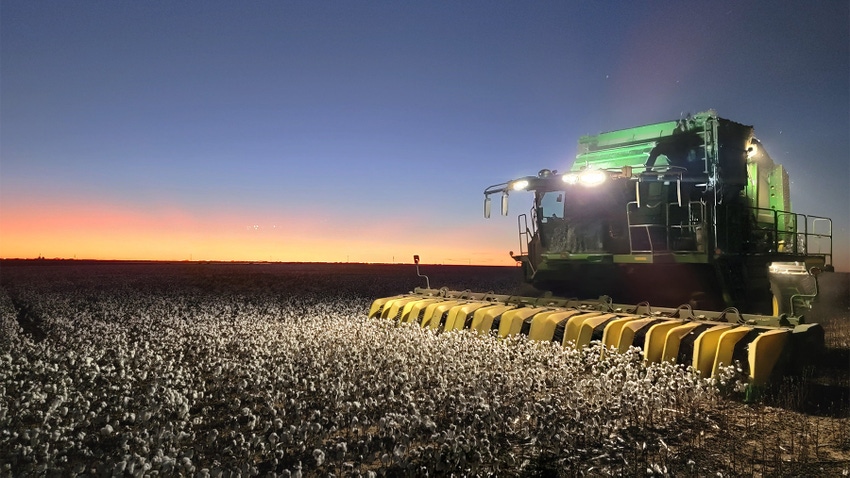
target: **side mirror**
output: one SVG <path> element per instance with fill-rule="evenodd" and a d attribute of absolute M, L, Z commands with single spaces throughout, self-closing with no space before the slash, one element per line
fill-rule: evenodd
<path fill-rule="evenodd" d="M 507 192 L 504 192 L 501 197 L 501 213 L 504 217 L 508 215 L 508 196 Z"/>
<path fill-rule="evenodd" d="M 490 218 L 491 208 L 491 200 L 489 196 L 485 196 L 484 209 L 484 217 L 486 218 Z"/>

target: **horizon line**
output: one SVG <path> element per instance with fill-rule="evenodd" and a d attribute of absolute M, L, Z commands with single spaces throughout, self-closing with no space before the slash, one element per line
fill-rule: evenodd
<path fill-rule="evenodd" d="M 291 261 L 251 260 L 213 260 L 167 259 L 102 259 L 80 258 L 63 258 L 59 257 L 49 258 L 42 257 L 30 258 L 0 257 L 0 262 L 91 262 L 114 263 L 166 263 L 219 264 L 339 264 L 368 265 L 409 265 L 414 266 L 415 262 L 372 262 L 350 261 Z M 470 267 L 519 267 L 508 265 L 432 262 L 434 263 L 420 262 L 424 265 Z"/>

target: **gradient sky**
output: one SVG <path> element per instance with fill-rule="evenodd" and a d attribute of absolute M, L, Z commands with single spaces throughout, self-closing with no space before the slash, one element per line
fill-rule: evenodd
<path fill-rule="evenodd" d="M 723 117 L 754 126 L 767 151 L 791 174 L 794 211 L 834 218 L 836 266 L 850 271 L 850 4 L 845 1 L 460 2 L 288 1 L 219 2 L 39 1 L 2 0 L 0 14 L 0 257 L 66 257 L 111 259 L 337 261 L 406 262 L 414 252 L 430 263 L 513 264 L 506 251 L 518 248 L 515 218 L 482 216 L 483 188 L 545 168 L 565 170 L 574 161 L 578 136 L 672 119 L 713 108 Z M 512 212 L 527 211 L 531 197 L 512 196 Z"/>

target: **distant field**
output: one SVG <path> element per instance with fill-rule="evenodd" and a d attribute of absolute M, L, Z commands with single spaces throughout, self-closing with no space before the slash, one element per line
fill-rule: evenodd
<path fill-rule="evenodd" d="M 502 340 L 463 333 L 436 333 L 364 318 L 372 299 L 405 292 L 424 284 L 412 265 L 323 264 L 135 263 L 64 261 L 1 261 L 0 276 L 0 477 L 60 470 L 62 475 L 99 474 L 214 476 L 328 476 L 541 475 L 800 476 L 840 476 L 850 470 L 850 274 L 823 274 L 821 299 L 808 317 L 825 325 L 828 350 L 818 373 L 777 383 L 761 404 L 743 404 L 736 395 L 673 366 L 645 366 L 637 356 L 627 354 L 599 361 L 597 351 L 579 352 L 519 339 Z M 422 266 L 432 286 L 511 294 L 525 291 L 516 267 Z"/>

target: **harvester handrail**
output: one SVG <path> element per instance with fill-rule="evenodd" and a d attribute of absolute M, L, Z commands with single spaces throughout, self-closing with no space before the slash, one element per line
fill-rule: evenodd
<path fill-rule="evenodd" d="M 704 238 L 700 236 L 700 231 L 706 229 L 705 219 L 706 215 L 704 202 L 700 200 L 698 201 L 689 201 L 681 205 L 676 202 L 668 202 L 666 211 L 667 225 L 667 236 L 668 247 L 675 252 L 701 252 L 705 249 Z M 686 213 L 687 218 L 686 223 L 672 223 L 670 219 L 672 215 L 670 210 L 676 208 Z M 677 246 L 676 239 L 689 239 L 693 242 L 691 247 L 683 246 Z M 679 230 L 678 236 L 674 237 L 672 231 Z"/>
<path fill-rule="evenodd" d="M 667 221 L 665 216 L 664 223 L 644 222 L 632 223 L 633 204 L 638 209 L 645 207 L 652 209 L 657 208 L 665 203 L 660 202 L 653 205 L 646 203 L 642 206 L 636 201 L 631 201 L 626 204 L 626 212 L 630 253 L 653 253 L 657 250 L 665 250 L 667 249 L 655 246 L 650 228 L 668 230 Z M 640 229 L 645 231 L 647 241 L 649 245 L 649 249 L 638 249 L 634 247 L 634 240 L 632 232 L 633 229 Z M 666 217 L 666 210 L 662 209 Z M 670 235 L 667 232 L 665 236 Z"/>
<path fill-rule="evenodd" d="M 489 186 L 485 188 L 484 192 L 485 196 L 489 196 L 489 195 L 502 192 L 507 192 L 510 181 L 505 182 Z"/>
<path fill-rule="evenodd" d="M 832 231 L 832 220 L 829 218 L 819 216 L 807 215 L 805 217 L 807 244 L 810 237 L 818 240 L 817 244 L 820 245 L 820 239 L 825 239 L 828 244 L 828 253 L 820 251 L 820 247 L 818 247 L 818 251 L 814 253 L 824 255 L 825 265 L 831 265 L 832 263 L 833 250 Z M 820 223 L 826 223 L 827 227 L 827 231 L 824 233 L 817 233 L 817 225 Z M 812 232 L 809 232 L 809 224 L 811 224 Z"/>
<path fill-rule="evenodd" d="M 531 255 L 531 243 L 536 231 L 536 223 L 537 219 L 535 211 L 533 207 L 530 212 L 533 216 L 531 221 L 533 230 L 529 230 L 527 215 L 523 213 L 517 216 L 518 229 L 519 233 L 519 246 L 520 256 Z M 533 275 L 536 271 L 533 265 L 533 261 L 527 261 Z"/>
<path fill-rule="evenodd" d="M 757 226 L 760 214 L 772 215 L 773 219 L 767 226 L 756 229 L 769 235 L 770 243 L 769 253 L 796 255 L 823 256 L 825 265 L 830 265 L 832 261 L 832 220 L 825 217 L 808 215 L 789 211 L 758 207 L 750 207 Z M 818 232 L 818 225 L 826 223 L 826 231 Z M 779 227 L 782 222 L 784 227 Z M 816 251 L 814 245 L 818 246 Z M 821 242 L 826 242 L 825 246 Z"/>

